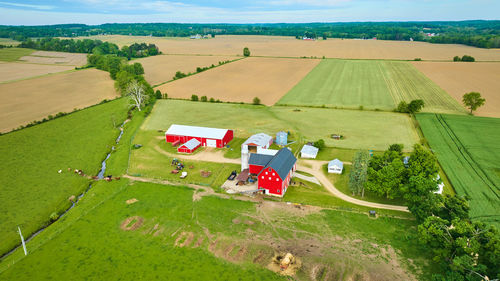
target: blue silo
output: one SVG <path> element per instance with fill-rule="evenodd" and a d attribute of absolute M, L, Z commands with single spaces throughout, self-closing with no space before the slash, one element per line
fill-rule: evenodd
<path fill-rule="evenodd" d="M 287 143 L 287 138 L 288 134 L 286 132 L 282 131 L 281 131 L 276 134 L 276 144 L 281 145 L 286 145 Z"/>

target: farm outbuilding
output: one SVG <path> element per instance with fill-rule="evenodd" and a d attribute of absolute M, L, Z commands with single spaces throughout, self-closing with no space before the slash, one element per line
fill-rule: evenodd
<path fill-rule="evenodd" d="M 319 149 L 311 145 L 307 145 L 307 144 L 303 146 L 300 153 L 302 158 L 308 158 L 315 159 L 319 150 Z"/>
<path fill-rule="evenodd" d="M 338 159 L 334 159 L 328 163 L 328 173 L 342 174 L 343 168 L 343 162 Z"/>
<path fill-rule="evenodd" d="M 178 147 L 177 151 L 181 153 L 193 153 L 197 148 L 201 146 L 201 142 L 199 141 L 195 138 L 194 138 L 190 140 Z"/>
<path fill-rule="evenodd" d="M 233 138 L 233 130 L 202 127 L 191 126 L 172 124 L 165 134 L 166 142 L 171 143 L 175 143 L 176 141 L 180 141 L 180 143 L 185 143 L 193 139 L 197 139 L 201 144 L 201 146 L 208 147 L 217 147 L 221 148 L 230 142 Z"/>
<path fill-rule="evenodd" d="M 296 168 L 296 162 L 297 160 L 291 151 L 286 148 L 282 148 L 273 156 L 268 155 L 252 154 L 250 155 L 249 164 L 249 170 L 250 174 L 257 175 L 257 182 L 259 190 L 264 190 L 264 194 L 283 197 L 290 183 Z"/>
<path fill-rule="evenodd" d="M 249 168 L 248 164 L 249 158 L 251 153 L 270 154 L 274 155 L 276 151 L 267 149 L 272 145 L 273 141 L 272 137 L 264 133 L 260 133 L 253 135 L 244 142 L 241 147 L 241 158 L 242 168 L 241 166 L 242 171 Z"/>
<path fill-rule="evenodd" d="M 283 131 L 281 131 L 276 134 L 276 144 L 284 146 L 285 145 L 287 145 L 287 141 L 288 133 Z"/>

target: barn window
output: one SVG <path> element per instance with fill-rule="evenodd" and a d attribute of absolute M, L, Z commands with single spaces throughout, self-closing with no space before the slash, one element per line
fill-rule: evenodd
<path fill-rule="evenodd" d="M 275 176 L 275 173 L 272 173 L 273 176 Z"/>
<path fill-rule="evenodd" d="M 264 179 L 264 176 L 262 176 L 262 179 Z"/>
<path fill-rule="evenodd" d="M 271 180 L 271 177 L 269 177 L 269 180 Z"/>
<path fill-rule="evenodd" d="M 268 172 L 266 172 L 266 175 L 268 175 Z"/>
<path fill-rule="evenodd" d="M 276 177 L 276 181 L 279 181 L 278 177 L 277 179 Z"/>

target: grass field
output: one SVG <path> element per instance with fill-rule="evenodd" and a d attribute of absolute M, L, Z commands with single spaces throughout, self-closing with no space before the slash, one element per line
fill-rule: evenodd
<path fill-rule="evenodd" d="M 0 49 L 0 61 L 5 61 L 9 62 L 16 61 L 20 58 L 24 56 L 28 56 L 36 50 L 21 48 L 2 48 L 4 49 Z"/>
<path fill-rule="evenodd" d="M 20 58 L 18 60 L 30 63 L 47 64 L 64 65 L 81 66 L 87 64 L 87 54 L 79 53 L 56 52 L 52 51 L 36 51 Z"/>
<path fill-rule="evenodd" d="M 500 155 L 500 119 L 480 117 L 449 115 L 418 114 L 417 119 L 432 149 L 436 154 L 443 169 L 459 195 L 466 195 L 470 197 L 471 214 L 473 218 L 500 225 L 500 177 L 498 173 L 500 166 L 498 162 Z"/>
<path fill-rule="evenodd" d="M 119 131 L 115 129 L 115 125 L 120 125 L 126 117 L 127 102 L 124 98 L 101 105 L 98 105 L 42 124 L 0 136 L 0 151 L 2 167 L 0 171 L 0 202 L 0 241 L 0 254 L 4 253 L 15 245 L 19 243 L 19 237 L 15 228 L 20 225 L 26 238 L 47 222 L 52 212 L 57 212 L 69 206 L 68 198 L 72 195 L 78 195 L 88 186 L 89 180 L 68 171 L 67 168 L 82 169 L 86 174 L 96 175 L 100 167 L 100 163 L 110 149 Z M 63 170 L 60 175 L 57 170 Z"/>
<path fill-rule="evenodd" d="M 294 86 L 312 69 L 319 63 L 319 60 L 303 59 L 252 58 L 246 58 L 241 60 L 192 76 L 165 84 L 157 88 L 164 92 L 168 93 L 169 97 L 189 99 L 194 94 L 224 101 L 252 103 L 254 97 L 259 97 L 262 104 L 268 105 L 272 105 L 290 90 Z"/>
<path fill-rule="evenodd" d="M 16 46 L 21 42 L 8 38 L 0 38 L 0 45 L 9 45 Z"/>
<path fill-rule="evenodd" d="M 323 277 L 334 280 L 341 276 L 366 280 L 413 280 L 422 269 L 427 274 L 432 271 L 428 257 L 415 240 L 416 225 L 414 221 L 388 218 L 370 219 L 366 214 L 313 208 L 297 208 L 283 203 L 263 202 L 259 204 L 210 196 L 193 201 L 193 189 L 145 183 L 128 184 L 124 181 L 108 183 L 99 183 L 72 213 L 32 241 L 30 255 L 22 257 L 20 251 L 0 264 L 0 275 L 1 279 L 31 280 L 35 277 L 39 279 L 115 279 L 118 274 L 125 279 L 160 279 L 164 278 L 178 280 L 287 280 L 266 269 L 274 254 L 289 251 L 301 259 L 302 265 L 295 277 L 300 280 L 307 280 Z M 144 221 L 134 230 L 122 230 L 124 220 L 135 215 Z M 138 199 L 136 203 L 128 205 L 126 201 L 133 198 Z"/>
<path fill-rule="evenodd" d="M 190 73 L 195 73 L 197 67 L 208 67 L 212 65 L 218 65 L 221 61 L 233 60 L 237 58 L 233 56 L 194 56 L 172 55 L 160 55 L 158 56 L 153 56 L 130 61 L 131 64 L 137 62 L 141 63 L 145 71 L 144 77 L 151 85 L 155 85 L 169 81 L 170 81 L 177 71 L 180 71 L 187 74 Z"/>
<path fill-rule="evenodd" d="M 442 60 L 451 61 L 454 56 L 468 54 L 480 61 L 500 61 L 500 51 L 493 49 L 484 49 L 461 45 L 451 44 L 433 44 L 422 42 L 396 41 L 371 40 L 335 39 L 312 41 L 297 40 L 295 37 L 219 35 L 212 39 L 204 40 L 192 40 L 188 38 L 172 38 L 143 36 L 101 35 L 102 36 L 81 37 L 104 40 L 116 43 L 120 46 L 143 42 L 156 44 L 165 54 L 200 54 L 223 55 L 242 55 L 243 47 L 249 47 L 252 56 L 296 57 L 309 56 L 336 58 L 375 59 L 387 59 L 410 60 L 421 58 L 425 60 Z"/>
<path fill-rule="evenodd" d="M 167 130 L 172 123 L 180 124 L 235 129 L 235 137 L 244 138 L 256 133 L 263 132 L 274 136 L 276 132 L 283 130 L 298 134 L 297 139 L 314 141 L 323 138 L 328 146 L 347 148 L 361 148 L 377 150 L 385 150 L 391 143 L 403 143 L 406 149 L 411 149 L 414 143 L 418 142 L 418 137 L 409 117 L 405 115 L 385 112 L 325 109 L 315 108 L 265 107 L 261 106 L 230 104 L 194 102 L 177 100 L 159 100 L 150 116 L 141 127 L 145 130 Z M 345 140 L 334 140 L 329 137 L 334 133 L 345 135 Z"/>
<path fill-rule="evenodd" d="M 0 84 L 0 91 L 3 100 L 0 106 L 0 132 L 6 132 L 35 120 L 40 120 L 50 115 L 54 115 L 60 112 L 70 112 L 77 108 L 84 108 L 98 103 L 105 99 L 114 99 L 117 95 L 114 86 L 113 80 L 109 77 L 109 73 L 95 69 L 87 69 L 67 73 L 45 76 L 27 80 L 18 81 L 10 83 Z"/>
<path fill-rule="evenodd" d="M 463 107 L 429 79 L 407 62 L 382 61 L 344 60 L 324 60 L 279 101 L 277 104 L 327 106 L 345 108 L 356 108 L 363 107 L 369 109 L 393 110 L 400 101 L 410 101 L 414 99 L 423 99 L 425 103 L 424 111 L 456 113 L 464 112 Z"/>
<path fill-rule="evenodd" d="M 74 69 L 74 66 L 51 65 L 31 64 L 12 62 L 8 62 L 6 63 L 0 63 L 0 83 L 18 80 L 26 79 L 32 77 L 40 76 L 48 74 L 60 72 L 67 71 Z"/>
<path fill-rule="evenodd" d="M 471 63 L 435 62 L 413 62 L 412 64 L 438 85 L 449 93 L 458 102 L 462 105 L 462 98 L 464 94 L 472 91 L 479 92 L 486 100 L 486 104 L 473 113 L 478 116 L 493 117 L 500 118 L 500 63 L 493 62 Z"/>

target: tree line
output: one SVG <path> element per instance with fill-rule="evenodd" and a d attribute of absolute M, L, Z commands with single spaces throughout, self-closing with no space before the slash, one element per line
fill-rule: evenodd
<path fill-rule="evenodd" d="M 458 21 L 454 22 L 445 21 L 441 22 L 365 22 L 337 23 L 288 23 L 266 24 L 181 24 L 177 23 L 115 24 L 90 25 L 78 24 L 39 26 L 0 26 L 0 38 L 11 38 L 22 42 L 28 38 L 53 37 L 70 37 L 106 34 L 115 34 L 140 36 L 175 37 L 186 37 L 197 34 L 265 35 L 287 36 L 315 38 L 319 37 L 328 38 L 362 38 L 366 39 L 375 37 L 382 40 L 404 40 L 427 41 L 433 43 L 453 43 L 462 44 L 484 48 L 500 48 L 500 21 Z"/>

